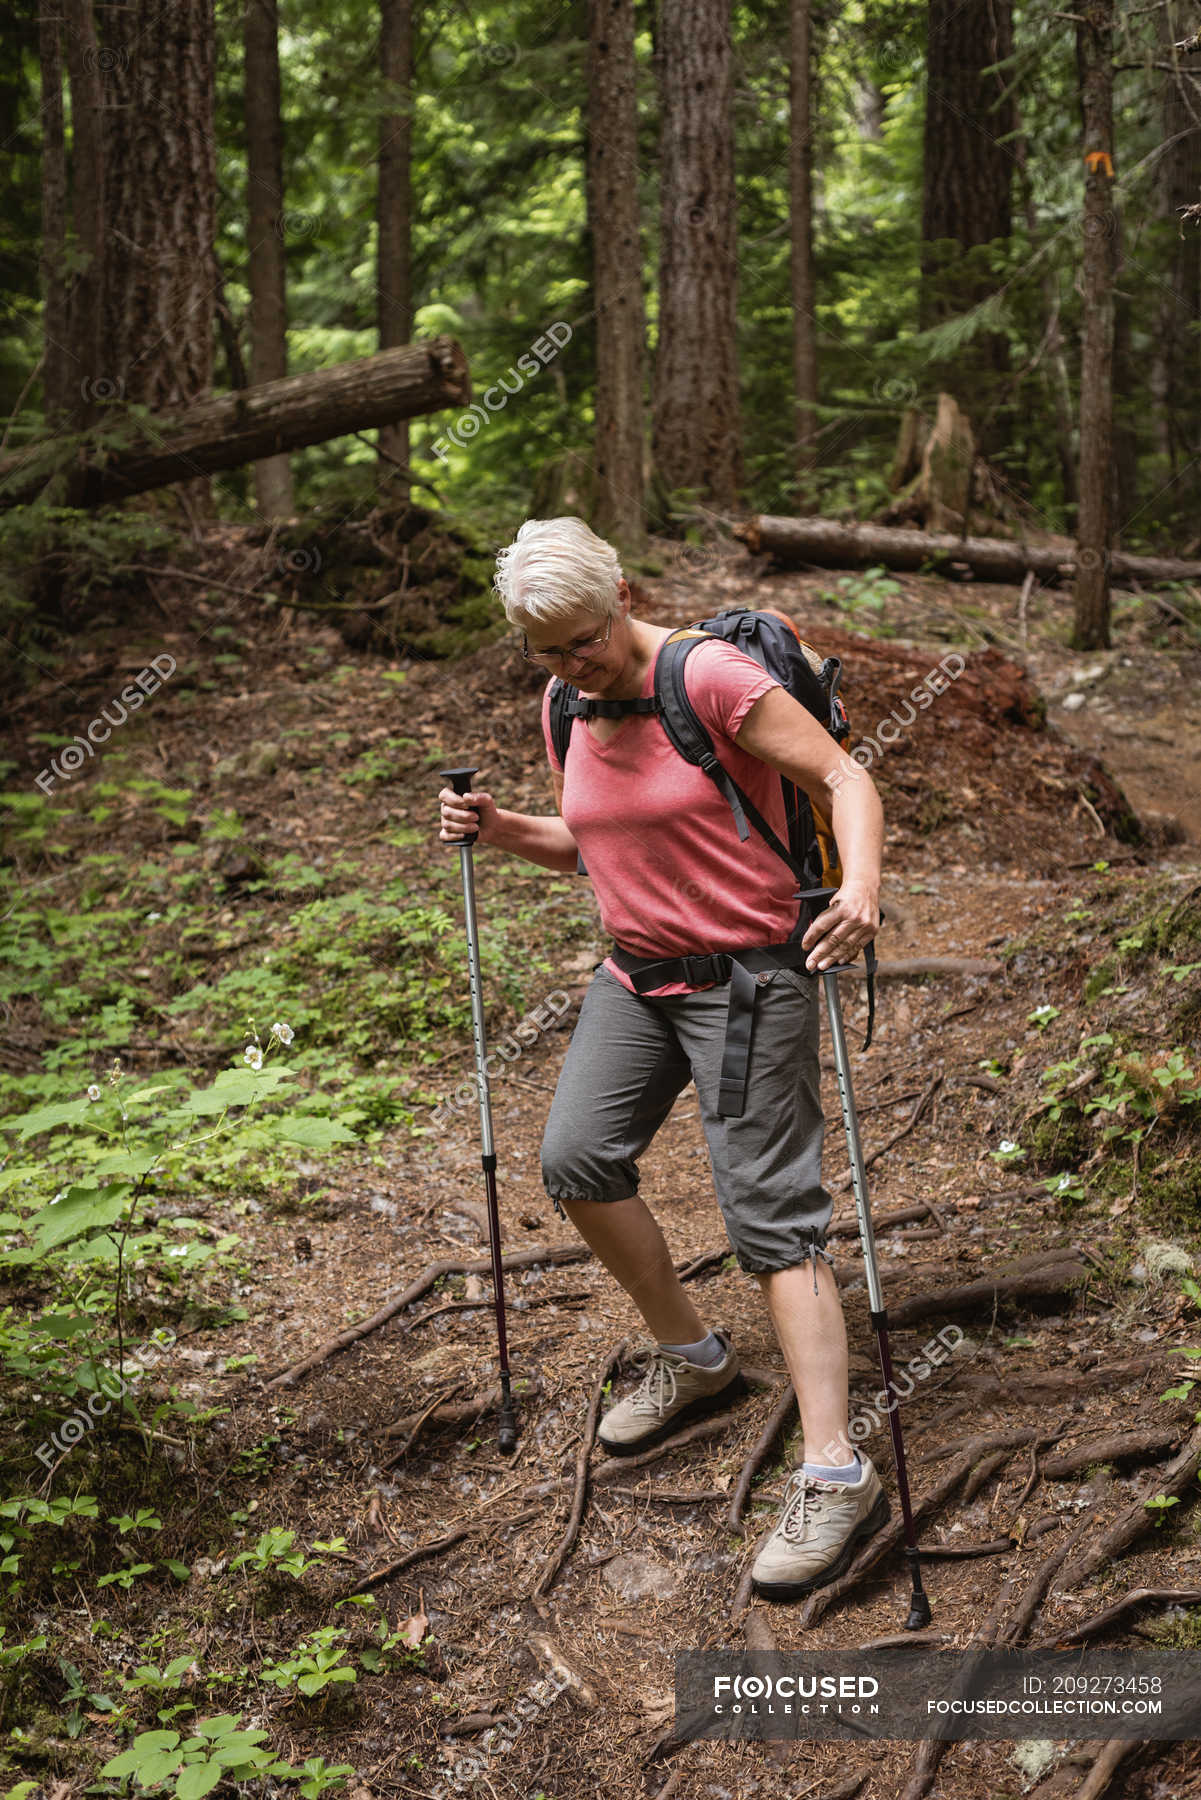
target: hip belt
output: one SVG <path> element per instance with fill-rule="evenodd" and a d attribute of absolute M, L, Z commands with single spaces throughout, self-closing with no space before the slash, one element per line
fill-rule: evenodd
<path fill-rule="evenodd" d="M 612 960 L 631 980 L 635 992 L 642 994 L 677 981 L 694 987 L 730 983 L 730 988 L 717 1109 L 720 1116 L 737 1118 L 744 1113 L 750 1049 L 758 987 L 755 974 L 780 967 L 803 967 L 809 953 L 797 942 L 664 959 L 640 957 L 614 944 Z"/>

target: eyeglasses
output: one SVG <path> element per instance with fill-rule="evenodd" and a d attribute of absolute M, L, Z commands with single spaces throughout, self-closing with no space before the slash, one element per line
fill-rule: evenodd
<path fill-rule="evenodd" d="M 593 637 L 564 648 L 552 647 L 536 651 L 530 649 L 526 635 L 522 633 L 522 654 L 525 660 L 536 663 L 562 662 L 569 659 L 578 661 L 585 660 L 595 652 L 606 647 L 610 640 L 614 617 L 610 614 L 604 634 Z"/>

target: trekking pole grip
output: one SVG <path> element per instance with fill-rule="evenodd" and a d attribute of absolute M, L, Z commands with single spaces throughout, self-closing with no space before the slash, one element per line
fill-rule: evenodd
<path fill-rule="evenodd" d="M 456 794 L 465 794 L 470 788 L 472 780 L 478 770 L 473 766 L 441 770 L 442 778 L 450 782 Z M 474 844 L 478 836 L 478 831 L 457 839 L 445 840 L 449 845 L 467 846 Z"/>

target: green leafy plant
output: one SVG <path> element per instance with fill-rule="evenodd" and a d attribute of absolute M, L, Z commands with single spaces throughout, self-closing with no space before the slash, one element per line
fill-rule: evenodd
<path fill-rule="evenodd" d="M 347 1632 L 338 1626 L 321 1627 L 299 1644 L 291 1657 L 264 1666 L 261 1671 L 262 1679 L 282 1689 L 295 1685 L 298 1691 L 307 1698 L 312 1698 L 334 1684 L 354 1683 L 357 1679 L 357 1672 L 345 1659 L 347 1652 Z"/>
<path fill-rule="evenodd" d="M 268 1734 L 263 1730 L 239 1730 L 240 1715 L 224 1715 L 198 1720 L 194 1735 L 185 1738 L 175 1730 L 159 1729 L 139 1733 L 129 1748 L 103 1765 L 100 1776 L 122 1782 L 122 1792 L 130 1791 L 126 1783 L 133 1781 L 136 1792 L 172 1794 L 176 1800 L 199 1800 L 223 1781 L 247 1780 L 270 1775 L 286 1779 L 295 1777 L 299 1772 L 264 1747 Z"/>

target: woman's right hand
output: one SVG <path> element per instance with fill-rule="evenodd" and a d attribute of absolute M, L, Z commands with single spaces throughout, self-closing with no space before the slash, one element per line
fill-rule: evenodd
<path fill-rule="evenodd" d="M 499 821 L 499 813 L 491 794 L 482 790 L 459 794 L 449 787 L 440 790 L 441 818 L 440 841 L 450 843 L 476 833 L 476 842 L 482 846 L 492 841 Z"/>

